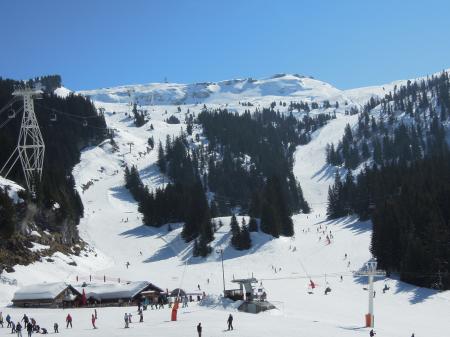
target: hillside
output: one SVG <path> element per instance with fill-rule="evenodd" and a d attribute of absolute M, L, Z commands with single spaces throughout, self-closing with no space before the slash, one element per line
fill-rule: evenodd
<path fill-rule="evenodd" d="M 129 330 L 130 336 L 145 336 L 150 328 L 154 335 L 184 336 L 202 321 L 206 335 L 224 335 L 225 318 L 231 310 L 235 318 L 236 331 L 230 333 L 242 336 L 269 334 L 284 336 L 365 336 L 369 332 L 362 326 L 367 304 L 366 279 L 352 277 L 352 271 L 360 269 L 370 257 L 371 223 L 358 221 L 352 216 L 330 221 L 326 220 L 328 186 L 333 182 L 334 169 L 326 163 L 325 146 L 342 138 L 345 125 L 355 126 L 359 116 L 346 114 L 347 106 L 361 106 L 362 99 L 354 91 L 351 95 L 316 80 L 288 75 L 254 82 L 243 80 L 221 82 L 214 84 L 184 85 L 160 84 L 134 87 L 134 94 L 150 119 L 143 127 L 135 127 L 126 87 L 84 92 L 94 99 L 96 107 L 105 109 L 104 116 L 108 127 L 114 130 L 114 142 L 108 141 L 83 149 L 79 163 L 73 169 L 76 187 L 84 206 L 84 215 L 79 226 L 79 235 L 88 246 L 79 256 L 55 253 L 50 261 L 44 260 L 25 267 L 15 265 L 16 273 L 5 273 L 4 278 L 17 280 L 20 286 L 40 282 L 85 280 L 91 275 L 101 278 L 106 275 L 109 280 L 149 280 L 162 287 L 171 289 L 179 287 L 194 291 L 198 285 L 208 294 L 218 296 L 222 290 L 222 275 L 220 257 L 215 251 L 224 248 L 225 279 L 227 288 L 235 288 L 232 279 L 254 275 L 261 280 L 270 300 L 277 306 L 277 310 L 258 315 L 238 313 L 230 306 L 224 308 L 215 301 L 181 310 L 178 323 L 168 322 L 169 311 L 146 312 L 146 322 Z M 135 164 L 145 185 L 152 189 L 165 186 L 170 179 L 159 172 L 157 149 L 147 150 L 149 136 L 157 144 L 168 136 L 177 136 L 187 125 L 181 116 L 179 125 L 165 122 L 170 115 L 183 116 L 189 110 L 198 116 L 205 104 L 210 108 L 227 106 L 241 115 L 250 107 L 239 102 L 250 102 L 253 107 L 269 107 L 274 100 L 281 113 L 288 114 L 290 100 L 321 103 L 321 107 L 313 110 L 309 114 L 335 113 L 337 117 L 312 133 L 309 143 L 297 146 L 294 155 L 293 173 L 301 184 L 305 198 L 312 209 L 312 213 L 293 215 L 295 236 L 276 239 L 260 232 L 251 234 L 253 245 L 249 251 L 238 251 L 230 246 L 229 217 L 216 218 L 224 223 L 211 243 L 213 253 L 205 259 L 192 257 L 192 244 L 186 244 L 181 237 L 181 224 L 172 224 L 170 233 L 167 225 L 157 228 L 143 225 L 137 204 L 124 185 L 123 167 Z M 447 317 L 450 293 L 415 287 L 399 281 L 394 276 L 376 282 L 375 316 L 378 336 L 410 335 L 413 331 L 418 336 L 441 336 L 448 328 Z M 100 309 L 99 335 L 121 335 L 123 308 Z M 64 318 L 60 312 L 45 310 L 29 310 L 37 319 L 48 326 Z M 90 308 L 72 312 L 80 327 L 89 329 Z M 7 305 L 16 286 L 0 284 L 0 304 Z M 91 330 L 64 331 L 69 336 L 89 336 Z M 309 278 L 319 284 L 313 295 L 308 293 Z M 339 101 L 339 108 L 324 108 L 322 103 Z M 24 310 L 1 308 L 19 318 Z M 333 240 L 327 245 L 322 231 L 333 233 Z M 333 290 L 326 297 L 323 292 L 327 283 Z M 391 289 L 384 295 L 381 290 L 386 282 Z M 203 131 L 196 125 L 192 137 Z M 178 113 L 177 104 L 183 103 L 182 111 Z M 298 111 L 296 118 L 307 113 Z M 201 136 L 199 141 L 209 141 Z"/>

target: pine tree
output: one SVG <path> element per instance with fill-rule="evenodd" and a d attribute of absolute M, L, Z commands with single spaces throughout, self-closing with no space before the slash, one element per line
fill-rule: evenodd
<path fill-rule="evenodd" d="M 248 228 L 245 224 L 242 228 L 240 242 L 240 248 L 241 250 L 245 250 L 250 249 L 252 245 L 250 233 Z"/>
<path fill-rule="evenodd" d="M 239 249 L 239 248 L 241 244 L 241 231 L 235 215 L 233 214 L 231 218 L 230 225 L 231 239 L 231 243 L 234 248 Z"/>
<path fill-rule="evenodd" d="M 164 151 L 164 149 L 161 142 L 159 142 L 158 151 L 158 156 L 157 163 L 159 168 L 162 173 L 166 173 L 167 169 L 166 159 Z"/>
<path fill-rule="evenodd" d="M 249 223 L 249 231 L 252 232 L 258 232 L 258 227 L 257 220 L 255 218 L 251 217 Z"/>

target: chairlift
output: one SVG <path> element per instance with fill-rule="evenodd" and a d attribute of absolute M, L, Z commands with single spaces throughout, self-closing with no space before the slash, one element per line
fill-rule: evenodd
<path fill-rule="evenodd" d="M 8 114 L 8 118 L 11 119 L 15 118 L 16 114 L 15 110 L 12 108 L 11 108 Z"/>
<path fill-rule="evenodd" d="M 56 122 L 57 120 L 57 115 L 54 113 L 52 113 L 50 117 L 50 121 L 52 122 Z"/>
<path fill-rule="evenodd" d="M 88 125 L 88 123 L 86 119 L 84 120 L 83 121 L 83 127 L 87 127 Z"/>

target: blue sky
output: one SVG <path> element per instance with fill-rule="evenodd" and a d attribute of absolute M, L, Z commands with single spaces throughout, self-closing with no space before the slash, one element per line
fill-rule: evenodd
<path fill-rule="evenodd" d="M 282 72 L 309 75 L 328 82 L 342 89 L 383 83 L 395 80 L 429 74 L 450 67 L 450 19 L 450 1 L 348 1 L 344 0 L 328 1 L 277 0 L 267 1 L 235 0 L 214 1 L 193 0 L 103 1 L 99 0 L 55 1 L 46 0 L 34 1 L 17 0 L 0 2 L 0 76 L 24 79 L 44 74 L 57 73 L 62 75 L 65 86 L 77 90 L 136 83 L 169 81 L 174 82 L 214 81 L 239 77 L 263 77 Z"/>

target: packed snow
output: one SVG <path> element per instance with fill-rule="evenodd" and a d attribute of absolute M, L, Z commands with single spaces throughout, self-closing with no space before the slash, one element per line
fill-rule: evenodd
<path fill-rule="evenodd" d="M 15 266 L 16 272 L 3 275 L 18 281 L 17 286 L 0 283 L 0 309 L 4 317 L 8 312 L 16 322 L 26 313 L 48 329 L 58 322 L 62 334 L 69 336 L 174 336 L 196 336 L 196 325 L 202 321 L 204 336 L 219 336 L 231 333 L 238 336 L 367 336 L 370 329 L 364 328 L 364 316 L 367 311 L 366 279 L 352 276 L 371 258 L 370 250 L 371 224 L 349 217 L 331 221 L 326 220 L 326 204 L 328 187 L 333 181 L 334 169 L 325 164 L 325 145 L 340 140 L 346 123 L 355 124 L 357 117 L 344 115 L 345 105 L 337 109 L 337 118 L 313 134 L 311 142 L 296 149 L 294 173 L 302 185 L 304 195 L 313 208 L 312 214 L 293 215 L 296 237 L 275 239 L 262 233 L 251 233 L 253 247 L 248 251 L 237 251 L 230 246 L 229 218 L 220 218 L 224 224 L 215 234 L 212 254 L 205 259 L 192 258 L 192 247 L 181 239 L 181 224 L 173 224 L 159 228 L 144 226 L 135 201 L 124 187 L 123 175 L 124 163 L 137 166 L 145 184 L 152 188 L 166 184 L 169 180 L 160 174 L 156 166 L 157 150 L 147 151 L 147 138 L 153 135 L 156 145 L 168 135 L 178 135 L 185 124 L 168 124 L 163 121 L 172 114 L 177 114 L 175 104 L 184 103 L 179 118 L 189 109 L 197 114 L 204 103 L 213 107 L 226 107 L 241 112 L 249 108 L 240 105 L 238 101 L 250 101 L 256 106 L 268 106 L 273 101 L 307 100 L 321 102 L 326 99 L 360 105 L 370 90 L 343 92 L 320 81 L 295 75 L 282 75 L 264 80 L 237 80 L 191 85 L 181 85 L 168 83 L 133 86 L 128 97 L 130 86 L 82 92 L 96 100 L 96 105 L 105 109 L 107 125 L 115 130 L 117 150 L 108 142 L 83 150 L 80 163 L 72 170 L 85 208 L 85 215 L 78 228 L 89 249 L 78 256 L 69 256 L 59 253 L 28 266 Z M 137 323 L 137 307 L 98 308 L 97 330 L 92 329 L 90 319 L 93 308 L 65 310 L 55 309 L 22 309 L 7 306 L 17 288 L 41 282 L 67 282 L 71 284 L 89 279 L 90 274 L 100 285 L 103 279 L 127 281 L 148 281 L 163 289 L 181 288 L 187 291 L 205 291 L 207 298 L 201 303 L 191 303 L 188 308 L 179 308 L 178 322 L 170 322 L 170 309 L 144 311 L 144 323 Z M 449 330 L 450 292 L 441 292 L 415 287 L 398 281 L 395 277 L 375 281 L 375 329 L 378 336 L 409 336 L 414 332 L 416 336 L 441 337 Z M 218 249 L 223 249 L 226 289 L 235 289 L 234 278 L 256 277 L 260 282 L 257 287 L 266 290 L 269 299 L 278 309 L 256 315 L 238 312 L 236 306 L 220 297 L 223 288 L 221 261 Z M 138 129 L 126 114 L 130 112 L 129 102 L 133 94 L 149 112 L 152 120 Z M 123 314 L 130 311 L 134 316 L 130 329 L 124 329 Z M 226 332 L 226 320 L 229 313 L 233 313 L 235 330 Z M 70 312 L 74 319 L 74 329 L 63 328 L 65 317 Z M 317 285 L 313 292 L 308 287 L 311 278 Z M 323 295 L 326 285 L 333 289 L 329 295 Z M 386 283 L 391 289 L 385 293 L 381 290 Z M 331 233 L 333 237 L 329 244 L 324 238 Z M 0 329 L 0 334 L 7 334 L 6 329 Z"/>
<path fill-rule="evenodd" d="M 23 200 L 18 196 L 18 192 L 19 192 L 25 189 L 24 188 L 13 181 L 0 176 L 0 188 L 3 190 L 7 190 L 8 195 L 13 201 L 15 203 L 21 202 Z"/>

